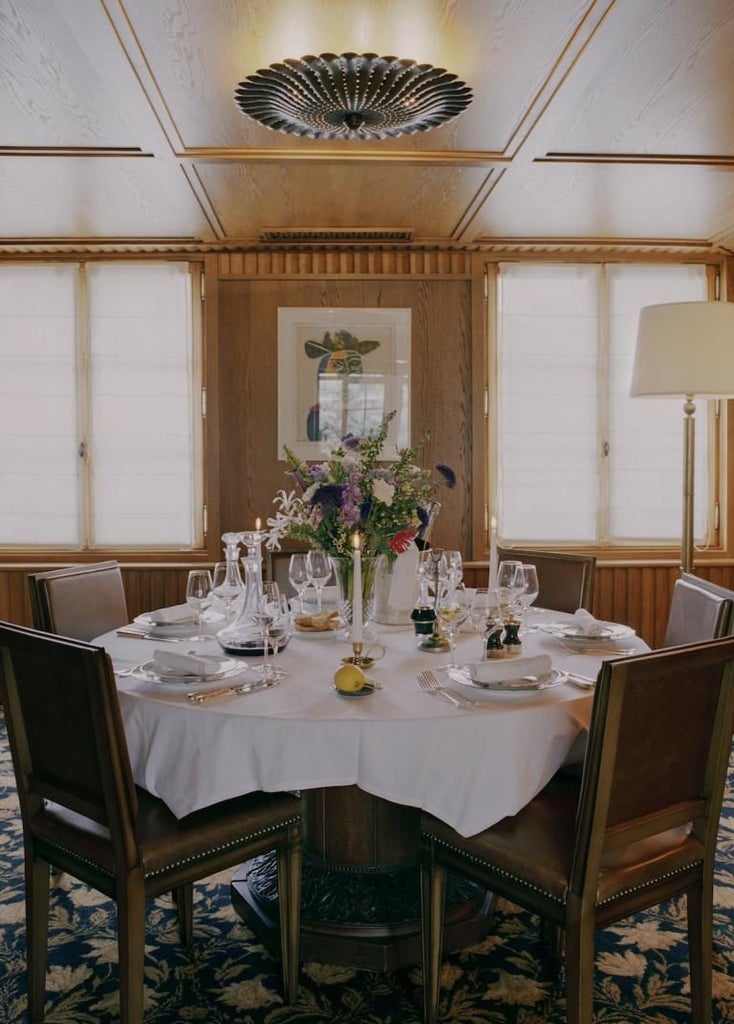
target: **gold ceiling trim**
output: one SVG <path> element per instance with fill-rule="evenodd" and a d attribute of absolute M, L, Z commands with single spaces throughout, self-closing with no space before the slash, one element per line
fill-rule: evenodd
<path fill-rule="evenodd" d="M 493 151 L 415 150 L 336 150 L 328 148 L 307 148 L 301 149 L 283 148 L 254 149 L 227 147 L 189 147 L 174 154 L 177 159 L 210 163 L 225 162 L 241 162 L 245 163 L 274 162 L 385 163 L 403 163 L 469 166 L 508 165 L 513 162 L 513 158 L 502 153 Z"/>
<path fill-rule="evenodd" d="M 356 243 L 350 242 L 260 242 L 246 239 L 211 242 L 181 238 L 177 239 L 87 239 L 56 241 L 48 239 L 0 239 L 0 260 L 18 256 L 139 255 L 178 255 L 195 256 L 221 253 L 291 251 L 308 252 L 322 252 L 330 250 L 483 253 L 494 256 L 595 255 L 641 255 L 684 256 L 700 259 L 727 255 L 729 250 L 704 240 L 648 239 L 620 239 L 613 241 L 594 239 L 519 239 L 505 238 L 483 239 L 464 244 L 434 241 Z"/>
<path fill-rule="evenodd" d="M 0 145 L 0 156 L 37 157 L 96 157 L 152 158 L 155 154 L 141 150 L 139 147 L 72 146 L 42 146 Z"/>
<path fill-rule="evenodd" d="M 734 155 L 694 154 L 655 154 L 621 153 L 565 152 L 548 152 L 544 156 L 534 158 L 534 163 L 574 163 L 652 165 L 729 167 L 734 168 Z"/>

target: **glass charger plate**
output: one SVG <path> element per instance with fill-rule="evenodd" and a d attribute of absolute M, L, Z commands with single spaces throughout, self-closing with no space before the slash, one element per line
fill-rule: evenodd
<path fill-rule="evenodd" d="M 154 668 L 154 661 L 147 662 L 135 668 L 130 675 L 151 682 L 176 685 L 218 681 L 239 674 L 244 670 L 242 664 L 232 659 L 226 659 L 212 659 L 212 671 L 202 675 L 171 672 L 161 673 Z"/>
<path fill-rule="evenodd" d="M 534 692 L 557 686 L 567 678 L 567 674 L 556 669 L 552 669 L 546 674 L 539 676 L 529 676 L 492 682 L 482 682 L 475 680 L 471 677 L 469 669 L 465 667 L 458 671 L 449 673 L 450 681 L 474 690 L 502 693 L 521 693 Z"/>
<path fill-rule="evenodd" d="M 600 623 L 601 631 L 594 633 L 585 632 L 582 628 L 569 623 L 558 622 L 554 623 L 539 623 L 539 629 L 555 637 L 565 641 L 587 643 L 592 642 L 621 640 L 635 635 L 635 630 L 625 625 L 610 623 Z"/>

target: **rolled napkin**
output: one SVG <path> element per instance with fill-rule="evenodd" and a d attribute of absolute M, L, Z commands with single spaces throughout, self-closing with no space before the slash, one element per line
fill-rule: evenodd
<path fill-rule="evenodd" d="M 538 655 L 534 656 L 517 657 L 510 660 L 486 661 L 474 663 L 467 666 L 470 677 L 476 682 L 481 684 L 496 683 L 528 677 L 541 677 L 550 673 L 552 664 L 550 655 Z"/>
<path fill-rule="evenodd" d="M 161 675 L 188 675 L 200 677 L 215 674 L 218 670 L 222 659 L 212 655 L 201 655 L 185 654 L 167 650 L 155 650 L 153 660 L 153 669 Z"/>
<path fill-rule="evenodd" d="M 333 630 L 339 628 L 340 621 L 338 612 L 334 610 L 319 613 L 299 615 L 294 618 L 294 625 L 296 630 L 301 631 L 312 631 L 321 632 Z"/>
<path fill-rule="evenodd" d="M 188 604 L 183 604 L 151 611 L 148 615 L 149 620 L 157 625 L 169 625 L 194 621 L 192 610 Z"/>
<path fill-rule="evenodd" d="M 605 624 L 594 618 L 594 616 L 584 608 L 579 608 L 574 614 L 574 622 L 587 636 L 600 636 L 604 634 L 606 630 Z"/>

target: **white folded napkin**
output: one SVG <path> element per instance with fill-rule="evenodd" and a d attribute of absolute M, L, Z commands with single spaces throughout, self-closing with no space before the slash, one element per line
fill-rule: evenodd
<path fill-rule="evenodd" d="M 198 676 L 206 676 L 218 670 L 221 659 L 211 655 L 190 655 L 167 650 L 155 650 L 153 660 L 153 666 L 155 671 L 161 674 L 172 674 Z"/>
<path fill-rule="evenodd" d="M 586 609 L 580 608 L 574 614 L 574 620 L 576 625 L 588 636 L 600 636 L 604 634 L 606 628 L 604 623 L 600 622 L 589 612 Z"/>
<path fill-rule="evenodd" d="M 530 676 L 539 677 L 547 675 L 551 671 L 552 663 L 550 655 L 539 655 L 535 656 L 522 656 L 510 659 L 492 660 L 474 663 L 467 666 L 471 678 L 480 683 L 495 683 L 522 678 Z"/>
<path fill-rule="evenodd" d="M 182 604 L 180 605 L 158 609 L 148 613 L 148 617 L 152 623 L 163 625 L 194 621 L 192 610 L 188 604 Z"/>

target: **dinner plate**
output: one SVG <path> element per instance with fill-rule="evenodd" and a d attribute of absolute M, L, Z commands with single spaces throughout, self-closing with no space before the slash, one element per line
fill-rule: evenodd
<path fill-rule="evenodd" d="M 301 639 L 322 640 L 331 637 L 337 638 L 342 628 L 341 625 L 336 629 L 322 630 L 300 630 L 294 626 L 292 635 Z"/>
<path fill-rule="evenodd" d="M 358 699 L 367 697 L 373 694 L 376 688 L 375 684 L 367 679 L 362 687 L 356 691 L 345 691 L 338 689 L 332 682 L 331 688 L 338 696 L 350 699 Z"/>
<path fill-rule="evenodd" d="M 551 669 L 548 673 L 536 677 L 530 676 L 491 682 L 481 682 L 472 678 L 469 666 L 465 666 L 458 672 L 449 673 L 451 682 L 478 690 L 507 693 L 539 691 L 557 686 L 567 678 L 567 674 L 556 669 Z"/>
<path fill-rule="evenodd" d="M 600 623 L 601 629 L 594 633 L 590 633 L 568 622 L 557 622 L 553 623 L 539 623 L 539 629 L 556 638 L 571 642 L 590 643 L 602 641 L 615 641 L 628 638 L 635 635 L 635 630 L 629 626 L 612 623 Z"/>
<path fill-rule="evenodd" d="M 168 684 L 183 684 L 188 685 L 199 682 L 209 682 L 224 679 L 243 672 L 243 665 L 239 662 L 229 658 L 225 659 L 212 659 L 212 671 L 205 674 L 194 674 L 178 673 L 174 671 L 162 673 L 156 670 L 154 661 L 147 662 L 137 667 L 131 672 L 132 676 L 152 682 Z"/>

